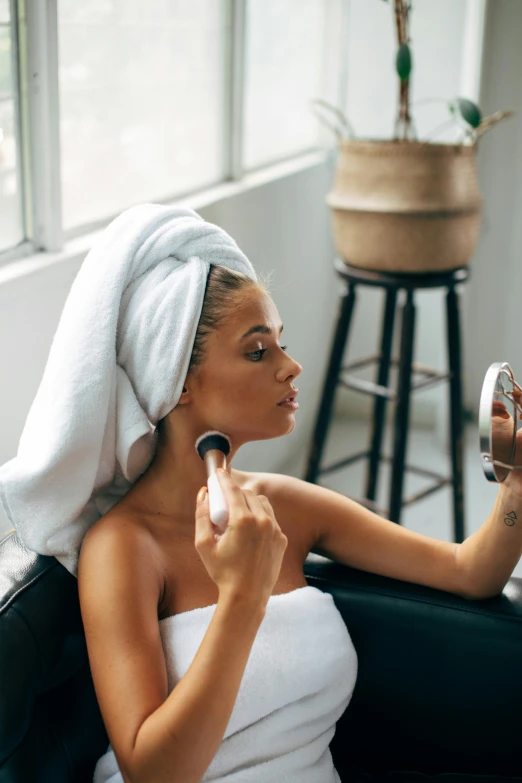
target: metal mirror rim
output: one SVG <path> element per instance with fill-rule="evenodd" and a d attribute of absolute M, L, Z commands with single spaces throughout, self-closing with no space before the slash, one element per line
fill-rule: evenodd
<path fill-rule="evenodd" d="M 496 362 L 491 364 L 485 376 L 482 388 L 479 406 L 479 430 L 480 450 L 483 470 L 487 479 L 494 482 L 501 483 L 495 474 L 494 467 L 492 461 L 492 417 L 491 415 L 497 381 L 501 371 L 505 370 L 514 378 L 513 372 L 508 362 Z"/>

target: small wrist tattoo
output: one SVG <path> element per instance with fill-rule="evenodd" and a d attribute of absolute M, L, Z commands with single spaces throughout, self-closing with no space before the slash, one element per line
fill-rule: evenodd
<path fill-rule="evenodd" d="M 508 526 L 512 526 L 514 525 L 517 518 L 515 511 L 510 511 L 506 516 L 504 520 L 504 523 Z"/>

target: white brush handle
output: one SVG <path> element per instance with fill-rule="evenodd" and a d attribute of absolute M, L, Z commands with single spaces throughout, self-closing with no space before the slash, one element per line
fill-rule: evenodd
<path fill-rule="evenodd" d="M 224 495 L 218 479 L 217 473 L 212 473 L 208 478 L 207 483 L 209 499 L 209 511 L 211 522 L 224 531 L 228 520 L 228 510 Z"/>

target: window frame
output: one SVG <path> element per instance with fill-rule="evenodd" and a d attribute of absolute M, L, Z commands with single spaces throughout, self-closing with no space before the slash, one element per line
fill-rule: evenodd
<path fill-rule="evenodd" d="M 0 252 L 0 269 L 6 264 L 34 255 L 42 261 L 46 258 L 45 254 L 63 254 L 74 239 L 83 238 L 105 227 L 116 215 L 108 215 L 96 222 L 64 231 L 62 223 L 61 163 L 60 142 L 58 0 L 10 0 L 15 96 L 15 126 L 18 134 L 17 155 L 17 175 L 21 194 L 22 222 L 25 239 L 17 245 Z M 315 165 L 317 157 L 314 153 L 329 152 L 334 148 L 331 134 L 321 125 L 318 145 L 312 149 L 299 152 L 245 171 L 242 164 L 244 138 L 243 117 L 245 82 L 246 0 L 225 0 L 225 67 L 223 157 L 223 181 L 208 188 L 174 196 L 164 203 L 174 203 L 188 199 L 205 202 L 231 185 L 250 187 L 252 182 L 272 172 L 275 179 L 286 163 L 299 165 L 301 161 Z M 349 0 L 325 0 L 327 7 L 323 53 L 327 51 L 327 40 L 333 34 L 337 35 L 339 72 L 335 74 L 325 72 L 326 56 L 323 62 L 323 80 L 335 76 L 338 80 L 337 93 L 338 105 L 344 107 L 347 83 L 347 51 L 341 42 L 346 39 L 349 11 Z"/>

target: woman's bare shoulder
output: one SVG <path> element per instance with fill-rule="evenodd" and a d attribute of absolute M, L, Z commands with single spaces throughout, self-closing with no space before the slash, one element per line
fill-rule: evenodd
<path fill-rule="evenodd" d="M 282 474 L 255 472 L 238 471 L 233 469 L 231 472 L 233 476 L 240 485 L 242 489 L 250 489 L 257 495 L 264 495 L 272 502 L 276 492 L 280 492 L 284 484 L 285 476 Z"/>
<path fill-rule="evenodd" d="M 284 474 L 263 472 L 248 473 L 242 472 L 241 480 L 245 483 L 241 486 L 250 488 L 258 495 L 265 495 L 272 505 L 275 515 L 282 530 L 304 553 L 305 558 L 315 542 L 313 529 L 304 523 L 301 515 L 297 514 L 293 502 L 295 495 L 295 479 Z"/>
<path fill-rule="evenodd" d="M 284 493 L 285 483 L 288 478 L 285 474 L 264 472 L 251 472 L 237 471 L 233 470 L 232 473 L 244 489 L 246 487 L 254 490 L 259 494 L 265 494 L 270 500 L 270 496 L 277 492 Z"/>
<path fill-rule="evenodd" d="M 92 525 L 86 535 L 93 536 L 110 536 L 102 540 L 109 540 L 113 537 L 122 541 L 126 547 L 132 547 L 156 565 L 158 569 L 158 575 L 163 581 L 164 565 L 158 549 L 157 542 L 149 526 L 142 524 L 140 519 L 130 509 L 126 509 L 124 505 L 120 503 L 110 510 Z"/>
<path fill-rule="evenodd" d="M 247 488 L 248 489 L 257 490 L 260 484 L 260 478 L 262 474 L 254 472 L 249 472 L 232 469 L 231 472 L 232 476 L 243 489 Z M 261 491 L 257 494 L 263 494 Z"/>

